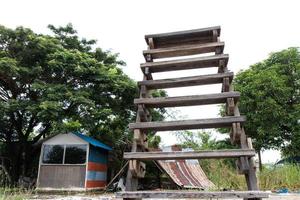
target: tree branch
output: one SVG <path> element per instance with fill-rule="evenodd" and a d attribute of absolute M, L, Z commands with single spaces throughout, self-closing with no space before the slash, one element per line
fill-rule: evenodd
<path fill-rule="evenodd" d="M 34 144 L 45 134 L 50 130 L 51 126 L 50 122 L 49 124 L 48 122 L 45 126 L 45 127 L 38 135 L 33 138 L 32 143 L 33 144 Z"/>

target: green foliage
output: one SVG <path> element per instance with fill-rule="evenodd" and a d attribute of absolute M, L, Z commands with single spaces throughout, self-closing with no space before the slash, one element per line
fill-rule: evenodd
<path fill-rule="evenodd" d="M 217 140 L 211 137 L 211 133 L 203 131 L 195 132 L 187 131 L 183 131 L 176 134 L 177 138 L 183 148 L 191 148 L 194 150 L 208 150 L 229 149 L 238 148 L 231 144 L 230 139 L 221 140 Z M 228 171 L 235 167 L 235 161 L 232 159 L 213 160 L 211 159 L 206 159 L 202 160 L 199 160 L 201 166 L 208 176 L 213 178 L 213 182 L 219 187 L 223 187 L 225 185 L 221 178 L 222 176 L 221 174 L 224 168 L 229 168 Z M 216 174 L 220 173 L 220 177 Z M 229 179 L 225 180 L 228 181 Z M 230 174 L 227 175 L 230 176 Z"/>
<path fill-rule="evenodd" d="M 92 40 L 80 39 L 70 23 L 64 27 L 56 27 L 49 25 L 54 35 L 38 34 L 27 28 L 19 27 L 13 30 L 0 25 L 0 140 L 8 144 L 7 154 L 12 160 L 14 170 L 13 174 L 17 176 L 23 172 L 20 168 L 23 164 L 31 161 L 32 156 L 36 151 L 30 146 L 37 142 L 40 138 L 59 133 L 64 133 L 70 131 L 82 131 L 91 135 L 113 147 L 116 162 L 120 162 L 120 157 L 128 145 L 132 135 L 127 128 L 129 122 L 135 118 L 135 108 L 132 101 L 138 94 L 136 83 L 123 73 L 121 66 L 126 64 L 118 59 L 118 55 L 95 47 L 96 41 Z M 157 119 L 162 117 L 157 111 L 153 111 Z M 13 144 L 18 142 L 18 148 L 14 148 Z M 158 95 L 163 94 L 163 91 L 157 91 Z M 23 151 L 25 158 L 21 157 Z"/>
<path fill-rule="evenodd" d="M 181 145 L 185 148 L 191 148 L 195 150 L 204 150 L 223 149 L 231 149 L 235 147 L 230 143 L 229 139 L 223 140 L 215 140 L 217 139 L 211 137 L 211 133 L 209 132 L 202 131 L 196 132 L 187 131 L 177 132 L 176 136 Z"/>
<path fill-rule="evenodd" d="M 275 190 L 283 188 L 287 188 L 294 191 L 298 191 L 300 188 L 300 181 L 299 183 L 300 177 L 300 166 L 298 165 L 284 165 L 282 166 L 278 166 L 270 168 L 267 168 L 258 174 L 260 182 L 260 189 L 265 190 Z"/>
<path fill-rule="evenodd" d="M 223 159 L 215 160 L 211 159 L 213 160 L 200 160 L 200 164 L 205 173 L 210 180 L 214 183 L 216 187 L 215 189 L 218 190 L 228 189 L 237 190 L 247 190 L 246 182 L 244 176 L 238 174 L 236 168 L 232 165 L 233 161 L 232 159 Z M 227 162 L 230 160 L 232 162 Z"/>
<path fill-rule="evenodd" d="M 249 69 L 239 72 L 234 80 L 234 86 L 236 90 L 241 92 L 241 96 L 239 108 L 242 114 L 247 116 L 247 122 L 245 126 L 247 135 L 254 139 L 254 145 L 257 150 L 275 148 L 282 149 L 285 155 L 299 155 L 300 135 L 300 122 L 299 124 L 300 114 L 300 54 L 298 48 L 290 48 L 279 52 L 271 54 L 269 58 L 261 62 L 251 66 Z"/>

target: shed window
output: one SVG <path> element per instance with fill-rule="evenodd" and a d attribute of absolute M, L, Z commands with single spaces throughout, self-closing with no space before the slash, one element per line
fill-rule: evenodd
<path fill-rule="evenodd" d="M 44 145 L 42 163 L 47 164 L 84 164 L 86 163 L 87 145 Z"/>
<path fill-rule="evenodd" d="M 65 160 L 64 164 L 84 164 L 86 161 L 86 156 L 87 146 L 85 145 L 66 145 Z"/>
<path fill-rule="evenodd" d="M 64 147 L 63 145 L 46 145 L 44 146 L 43 155 L 43 163 L 56 164 L 62 164 L 63 161 Z"/>

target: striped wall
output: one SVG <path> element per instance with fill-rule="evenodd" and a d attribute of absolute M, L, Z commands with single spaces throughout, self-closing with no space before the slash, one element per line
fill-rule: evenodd
<path fill-rule="evenodd" d="M 86 188 L 102 188 L 106 186 L 107 173 L 108 153 L 107 151 L 99 148 L 96 148 L 91 145 L 90 146 L 87 169 L 86 184 Z"/>

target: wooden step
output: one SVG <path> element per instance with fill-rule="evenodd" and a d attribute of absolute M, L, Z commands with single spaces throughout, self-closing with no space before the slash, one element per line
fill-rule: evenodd
<path fill-rule="evenodd" d="M 224 60 L 225 62 L 225 67 L 227 64 L 229 56 L 226 54 L 219 54 L 221 55 L 206 56 L 194 58 L 182 59 L 173 60 L 169 61 L 149 62 L 141 64 L 141 68 L 144 74 L 147 68 L 148 68 L 150 73 L 162 72 L 171 71 L 182 70 L 193 69 L 202 68 L 215 67 L 219 67 L 219 61 Z"/>
<path fill-rule="evenodd" d="M 210 43 L 193 45 L 189 45 L 166 48 L 155 49 L 151 49 L 143 51 L 144 56 L 150 55 L 152 59 L 154 59 L 170 57 L 184 56 L 191 55 L 206 53 L 215 52 L 218 48 L 220 49 L 220 53 L 222 53 L 224 48 L 224 42 L 213 42 L 215 43 Z"/>
<path fill-rule="evenodd" d="M 220 34 L 220 26 L 214 26 L 216 27 L 212 27 L 197 29 L 182 31 L 165 33 L 155 34 L 151 34 L 145 35 L 145 39 L 148 45 L 149 43 L 150 38 L 153 40 L 154 48 L 162 48 L 176 46 L 191 44 L 201 44 L 205 43 L 214 42 L 216 39 Z M 215 31 L 216 35 L 214 37 L 214 33 Z"/>
<path fill-rule="evenodd" d="M 237 92 L 224 92 L 222 93 L 211 94 L 201 95 L 184 96 L 176 97 L 171 97 L 151 98 L 145 98 L 135 99 L 134 102 L 136 104 L 143 104 L 147 107 L 176 107 L 185 106 L 204 105 L 213 104 L 226 103 L 227 99 L 230 98 L 234 98 L 235 102 L 239 99 L 241 93 Z"/>
<path fill-rule="evenodd" d="M 140 81 L 138 83 L 139 86 L 144 85 L 149 89 L 161 89 L 165 88 L 184 87 L 200 85 L 214 84 L 223 83 L 223 79 L 225 78 L 229 78 L 231 83 L 233 78 L 234 74 L 233 72 L 225 72 L 227 73 L 222 73 L 206 75 L 196 76 L 167 79 L 154 80 Z"/>
<path fill-rule="evenodd" d="M 187 198 L 202 199 L 207 199 L 228 198 L 253 198 L 251 199 L 258 198 L 268 198 L 270 193 L 269 192 L 257 191 L 197 191 L 177 190 L 159 191 L 155 190 L 157 191 L 131 191 L 117 192 L 116 194 L 116 198 L 141 198 L 139 199 L 146 198 L 162 198 L 183 199 Z"/>
<path fill-rule="evenodd" d="M 124 155 L 124 159 L 145 160 L 172 160 L 193 159 L 204 159 L 225 158 L 232 158 L 247 157 L 251 157 L 255 156 L 255 150 L 251 149 L 229 149 L 227 150 L 220 150 L 198 151 L 191 151 L 187 152 L 179 151 L 163 152 L 159 151 L 145 152 L 125 152 Z"/>
<path fill-rule="evenodd" d="M 244 123 L 247 119 L 243 116 L 229 116 L 231 117 L 214 118 L 202 119 L 186 120 L 172 121 L 150 122 L 144 122 L 130 123 L 129 126 L 130 129 L 141 129 L 157 131 L 169 131 L 180 130 L 199 129 L 214 128 L 231 127 L 233 122 L 234 123 Z"/>

